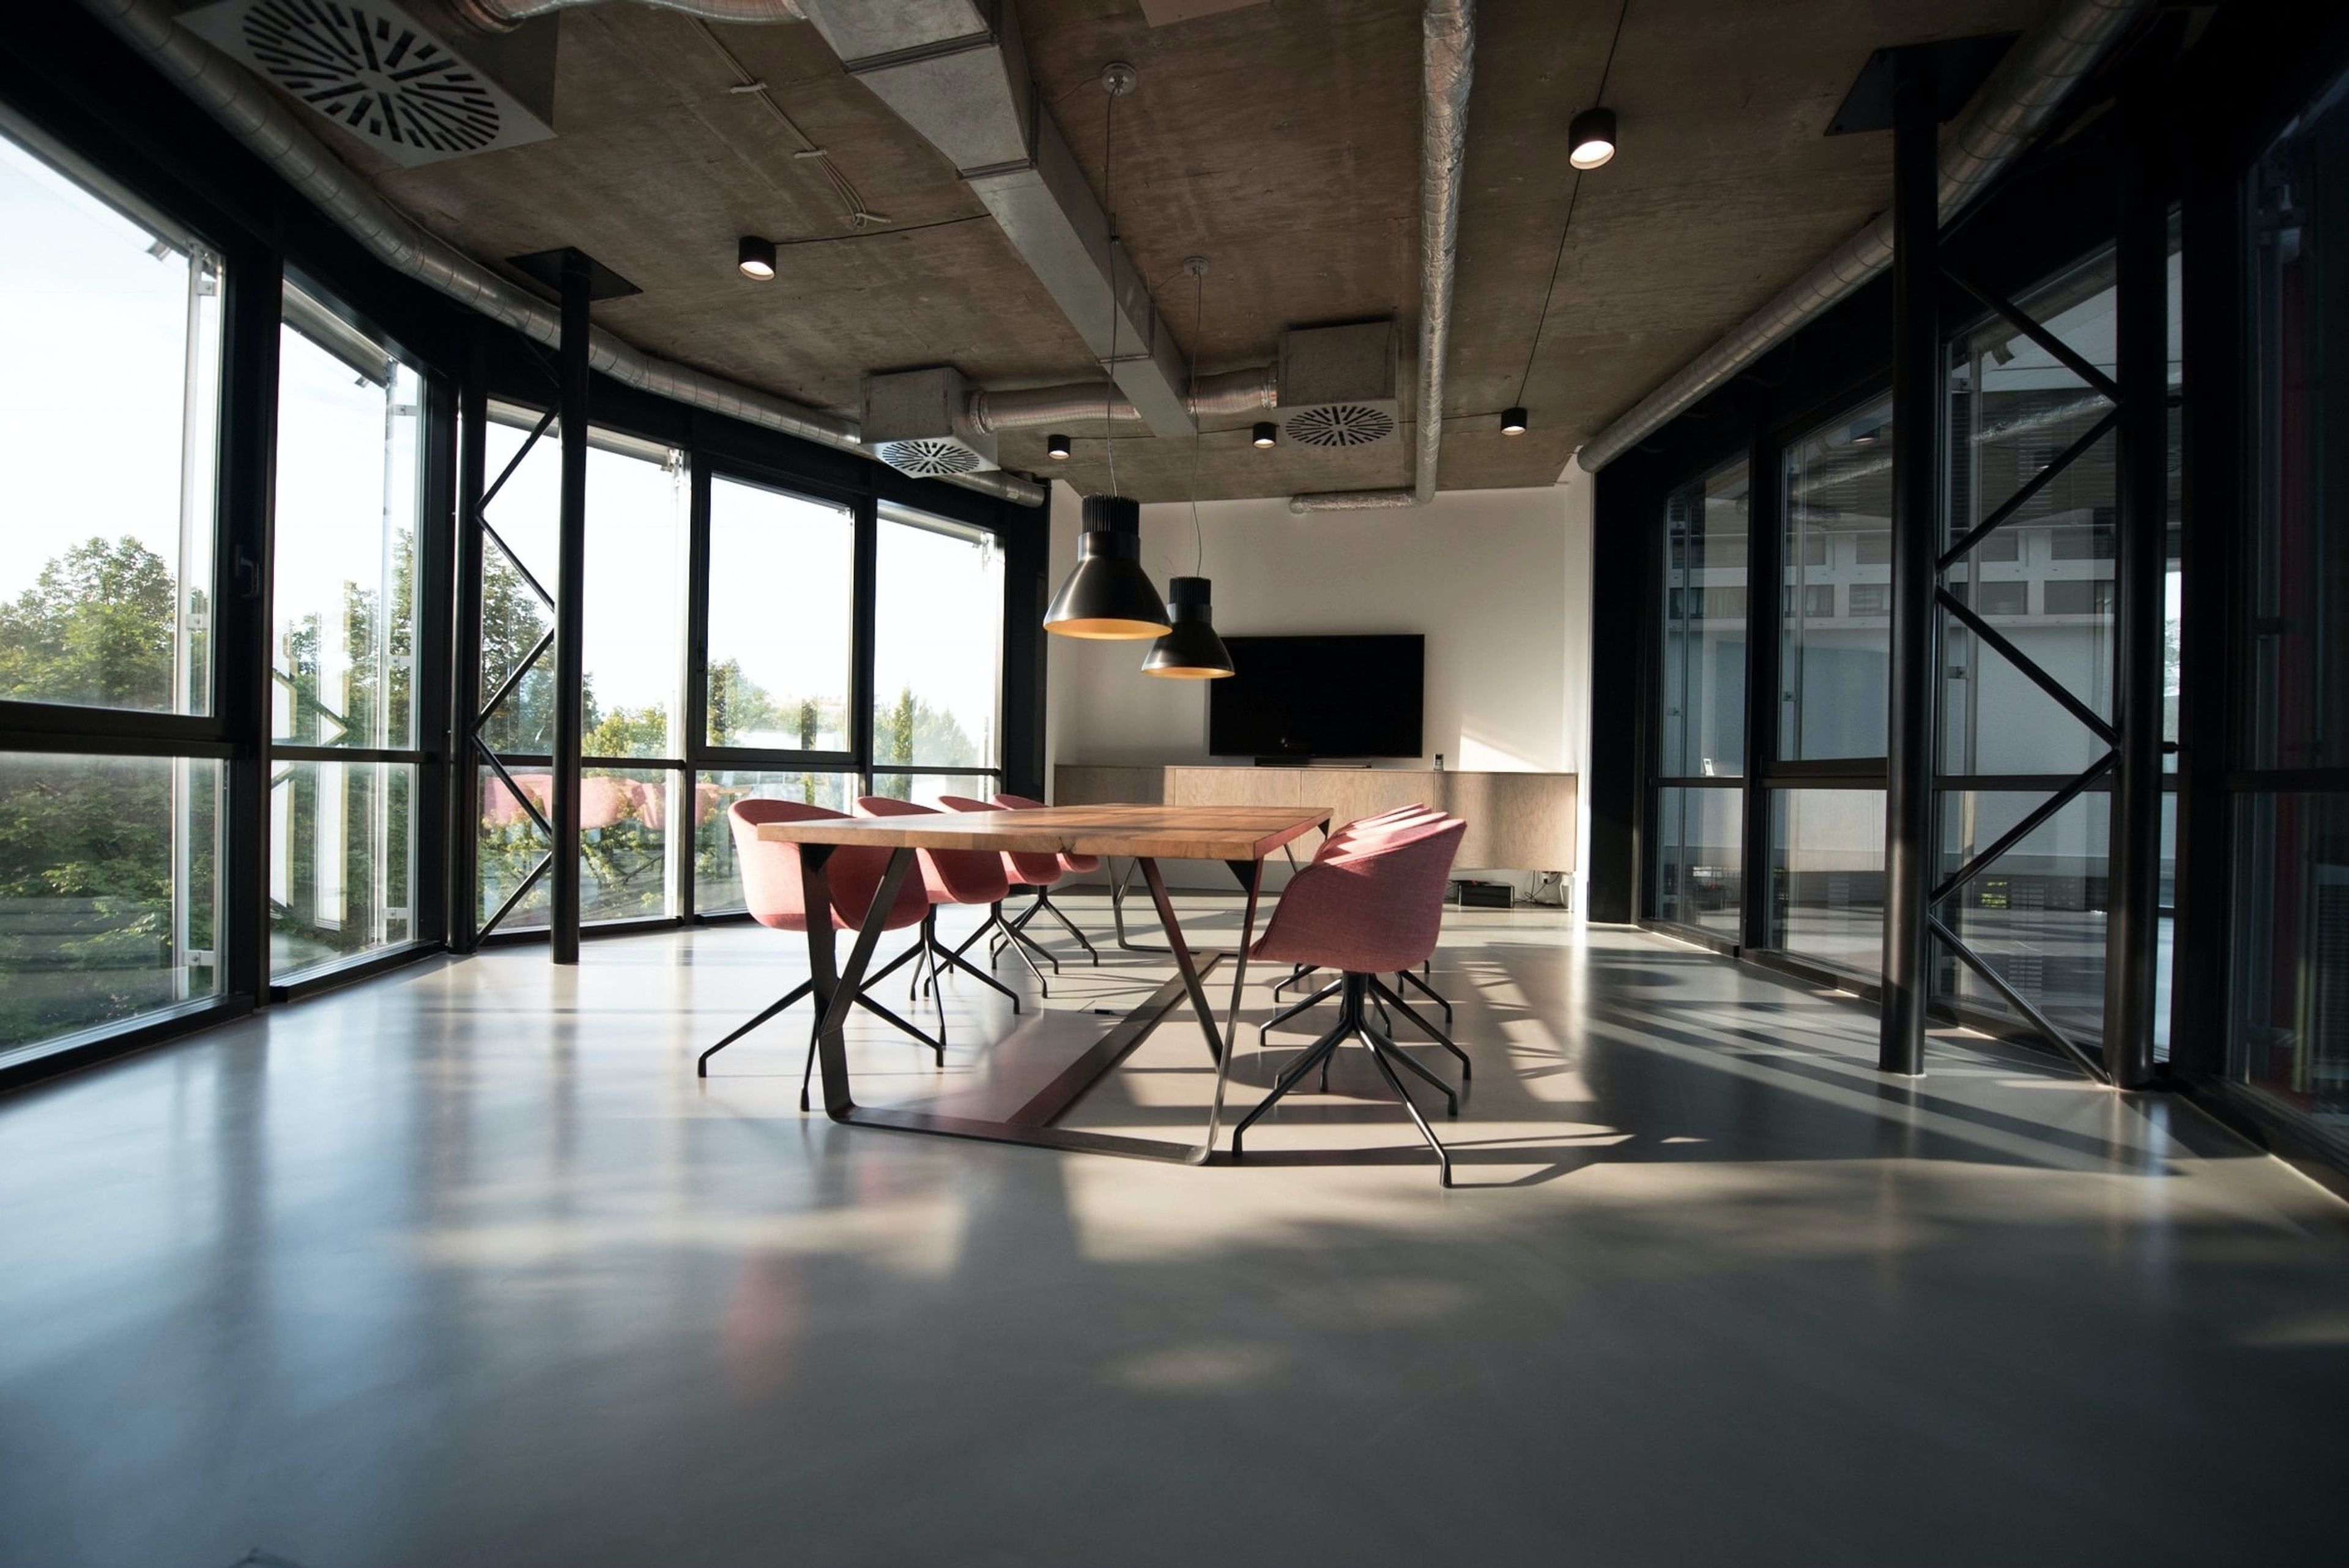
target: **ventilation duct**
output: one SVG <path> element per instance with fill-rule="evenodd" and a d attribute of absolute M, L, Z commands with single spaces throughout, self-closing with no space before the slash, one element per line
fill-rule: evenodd
<path fill-rule="evenodd" d="M 414 224 L 330 152 L 260 81 L 175 23 L 174 14 L 158 0 L 81 0 L 86 8 L 382 264 L 543 345 L 559 346 L 562 325 L 557 309 Z M 591 335 L 590 363 L 597 372 L 646 393 L 826 446 L 870 456 L 852 422 L 652 355 L 600 328 Z M 1020 504 L 1039 507 L 1048 496 L 1046 487 L 1006 473 L 977 473 L 952 481 Z"/>
<path fill-rule="evenodd" d="M 974 390 L 968 395 L 968 418 L 973 428 L 983 432 L 1018 430 L 1092 428 L 1106 416 L 1112 424 L 1143 424 L 1141 413 L 1123 397 L 1106 397 L 1099 381 L 1001 391 Z M 1185 402 L 1195 421 L 1248 420 L 1277 408 L 1278 381 L 1272 368 L 1268 365 L 1200 378 Z"/>
<path fill-rule="evenodd" d="M 475 40 L 482 56 L 501 56 L 497 73 L 473 51 L 460 52 L 394 0 L 223 0 L 182 14 L 179 23 L 396 163 L 410 166 L 549 139 L 555 39 L 548 29 L 508 38 Z"/>
<path fill-rule="evenodd" d="M 1421 306 L 1414 476 L 1410 489 L 1300 494 L 1290 498 L 1291 512 L 1404 507 L 1427 504 L 1436 493 L 1446 380 L 1446 360 L 1456 270 L 1458 218 L 1465 154 L 1466 113 L 1474 78 L 1475 0 L 1426 0 L 1423 14 L 1423 116 L 1421 158 Z M 1293 402 L 1298 398 L 1283 367 L 1283 399 Z"/>
<path fill-rule="evenodd" d="M 975 427 L 968 417 L 970 390 L 958 371 L 944 367 L 867 377 L 864 386 L 863 439 L 881 462 L 916 477 L 949 477 L 998 468 L 996 436 Z"/>
<path fill-rule="evenodd" d="M 1944 223 L 1971 202 L 2044 127 L 2073 87 L 2087 74 L 2142 7 L 2145 0 L 2061 0 L 2054 11 L 2008 52 L 1940 144 L 1939 213 Z M 1754 315 L 1600 431 L 1578 453 L 1583 469 L 1594 473 L 1721 386 L 1769 349 L 1889 267 L 1893 258 L 1891 213 L 1886 211 Z"/>

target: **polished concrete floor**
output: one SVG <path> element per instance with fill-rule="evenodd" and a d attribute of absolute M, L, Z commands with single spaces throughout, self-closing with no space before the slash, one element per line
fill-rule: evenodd
<path fill-rule="evenodd" d="M 575 971 L 522 949 L 410 971 L 0 1101 L 0 1562 L 10 1568 L 682 1564 L 2320 1563 L 2349 1560 L 2349 1210 L 2173 1103 L 2101 1094 L 2035 1055 L 1960 1037 L 1938 1042 L 1924 1081 L 1880 1079 L 1862 1010 L 1651 937 L 1520 912 L 1454 915 L 1436 968 L 1478 1072 L 1456 1124 L 1463 1185 L 1451 1192 L 1360 1055 L 1278 1117 L 1245 1165 L 1189 1168 L 837 1127 L 795 1109 L 802 1024 L 771 1024 L 695 1080 L 692 1054 L 795 978 L 793 943 L 752 927 L 591 942 Z M 1161 977 L 1150 960 L 1069 973 L 1019 1019 L 968 981 L 950 986 L 947 1070 L 883 1028 L 860 1026 L 853 1054 L 864 1098 L 975 1106 L 1020 1094 Z M 1188 1133 L 1208 1083 L 1200 1039 L 1177 1016 L 1071 1117 L 1075 1125 Z M 1255 1085 L 1307 1035 L 1237 1059 Z"/>

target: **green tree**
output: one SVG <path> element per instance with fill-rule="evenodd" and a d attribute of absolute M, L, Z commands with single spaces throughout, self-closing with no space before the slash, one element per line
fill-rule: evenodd
<path fill-rule="evenodd" d="M 174 877 L 172 766 L 158 760 L 22 756 L 6 761 L 0 799 L 0 1047 L 122 1017 L 175 999 L 171 919 Z M 33 587 L 0 608 L 0 694 L 155 710 L 171 706 L 177 592 L 169 566 L 136 540 L 91 538 L 47 564 Z M 188 875 L 196 889 L 212 886 L 212 805 L 209 792 L 197 788 L 189 806 Z M 197 898 L 191 918 L 191 945 L 211 946 L 209 898 Z"/>
<path fill-rule="evenodd" d="M 177 624 L 175 587 L 171 568 L 160 556 L 129 535 L 110 543 L 95 535 L 45 566 L 34 586 L 0 608 L 0 696 L 150 710 L 172 708 L 173 641 Z"/>

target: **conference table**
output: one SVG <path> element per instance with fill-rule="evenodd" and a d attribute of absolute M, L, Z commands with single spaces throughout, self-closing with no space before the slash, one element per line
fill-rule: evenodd
<path fill-rule="evenodd" d="M 1331 807 L 1103 805 L 761 823 L 759 837 L 798 846 L 806 909 L 823 909 L 831 903 L 825 864 L 838 848 L 858 846 L 889 851 L 888 864 L 843 966 L 827 922 L 808 921 L 810 976 L 820 1017 L 816 1046 L 825 1113 L 841 1124 L 1198 1165 L 1215 1153 L 1266 858 L 1312 830 L 1328 831 Z M 1177 972 L 1004 1120 L 861 1106 L 853 1097 L 843 1030 L 883 932 L 883 921 L 920 850 L 1126 857 L 1140 866 Z M 1216 1072 L 1204 1140 L 1197 1145 L 1059 1127 L 1055 1122 L 1130 1053 L 1187 996 Z M 1161 859 L 1216 860 L 1227 866 L 1246 896 L 1239 941 L 1231 951 L 1195 950 L 1185 940 L 1159 868 Z M 1234 963 L 1230 1004 L 1220 1032 L 1204 981 L 1225 957 Z"/>

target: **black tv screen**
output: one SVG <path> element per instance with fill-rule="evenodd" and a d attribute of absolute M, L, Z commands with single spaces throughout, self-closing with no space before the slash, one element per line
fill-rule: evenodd
<path fill-rule="evenodd" d="M 1417 758 L 1422 755 L 1423 637 L 1418 635 L 1226 637 L 1236 673 L 1210 683 L 1209 750 L 1214 755 L 1294 758 Z"/>

